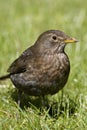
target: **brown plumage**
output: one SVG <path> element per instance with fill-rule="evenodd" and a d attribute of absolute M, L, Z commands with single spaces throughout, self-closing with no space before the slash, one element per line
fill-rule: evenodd
<path fill-rule="evenodd" d="M 41 34 L 33 46 L 30 47 L 21 54 L 11 65 L 8 70 L 9 75 L 8 73 L 7 75 L 0 78 L 0 80 L 7 79 L 5 78 L 10 78 L 13 83 L 15 86 L 19 91 L 19 92 L 23 92 L 22 91 L 30 95 L 37 96 L 43 95 L 42 96 L 49 94 L 54 94 L 58 92 L 59 90 L 63 88 L 67 81 L 69 75 L 70 69 L 70 63 L 68 57 L 64 51 L 64 49 L 66 45 L 66 43 L 72 43 L 78 41 L 75 39 L 70 37 L 63 32 L 58 30 L 49 30 Z"/>

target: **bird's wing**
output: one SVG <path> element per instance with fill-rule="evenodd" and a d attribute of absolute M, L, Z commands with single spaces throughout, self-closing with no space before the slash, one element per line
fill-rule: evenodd
<path fill-rule="evenodd" d="M 10 66 L 7 71 L 8 72 L 11 74 L 14 74 L 21 73 L 26 71 L 26 67 L 29 62 L 32 58 L 33 57 L 33 53 L 31 49 L 29 48 L 23 52 L 21 56 L 20 54 L 20 57 L 15 60 Z"/>

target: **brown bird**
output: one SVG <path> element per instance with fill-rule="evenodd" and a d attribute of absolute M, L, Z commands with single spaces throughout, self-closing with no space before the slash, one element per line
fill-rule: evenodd
<path fill-rule="evenodd" d="M 74 38 L 71 38 L 71 37 L 67 35 L 63 32 L 59 30 L 49 30 L 41 34 L 33 46 L 30 47 L 21 54 L 11 65 L 8 70 L 8 74 L 4 76 L 0 77 L 0 80 L 7 79 L 5 78 L 10 78 L 15 87 L 19 90 L 19 97 L 18 102 L 20 106 L 20 98 L 21 92 L 23 92 L 33 96 L 38 96 L 42 95 L 43 96 L 48 94 L 52 94 L 51 95 L 56 93 L 63 88 L 67 81 L 69 75 L 70 69 L 70 64 L 69 59 L 65 52 L 64 53 L 64 49 L 66 45 L 66 43 L 71 43 L 76 42 L 78 41 Z"/>

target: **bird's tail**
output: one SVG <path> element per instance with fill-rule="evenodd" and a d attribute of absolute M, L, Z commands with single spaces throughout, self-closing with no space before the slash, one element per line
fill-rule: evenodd
<path fill-rule="evenodd" d="M 4 80 L 8 78 L 10 78 L 10 74 L 6 74 L 8 75 L 1 76 L 0 79 L 0 80 Z"/>

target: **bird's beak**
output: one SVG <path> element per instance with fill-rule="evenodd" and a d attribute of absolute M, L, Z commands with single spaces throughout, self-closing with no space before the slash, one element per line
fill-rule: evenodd
<path fill-rule="evenodd" d="M 63 41 L 66 43 L 73 43 L 78 42 L 78 40 L 74 38 L 67 38 L 67 39 Z"/>

